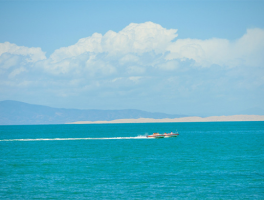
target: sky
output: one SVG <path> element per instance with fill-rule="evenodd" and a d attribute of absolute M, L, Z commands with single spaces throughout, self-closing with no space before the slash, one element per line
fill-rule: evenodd
<path fill-rule="evenodd" d="M 257 112 L 264 108 L 264 1 L 260 0 L 242 1 L 198 0 L 194 1 L 186 0 L 177 1 L 167 0 L 133 0 L 107 0 L 53 1 L 49 0 L 37 1 L 7 1 L 0 0 L 0 100 L 14 100 L 30 103 L 62 108 L 95 109 L 136 109 L 153 112 L 162 112 L 170 114 L 179 114 L 205 116 L 243 114 L 251 114 L 252 109 Z"/>

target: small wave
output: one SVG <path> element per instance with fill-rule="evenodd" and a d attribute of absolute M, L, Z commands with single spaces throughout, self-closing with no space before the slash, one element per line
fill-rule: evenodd
<path fill-rule="evenodd" d="M 137 136 L 135 137 L 117 137 L 101 138 L 44 138 L 28 139 L 4 139 L 0 140 L 0 142 L 17 141 L 52 141 L 69 140 L 115 140 L 122 139 L 120 140 L 124 139 L 122 140 L 129 139 L 149 139 L 145 136 Z"/>

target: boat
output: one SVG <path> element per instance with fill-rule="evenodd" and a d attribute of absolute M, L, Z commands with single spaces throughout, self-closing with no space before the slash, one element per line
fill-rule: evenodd
<path fill-rule="evenodd" d="M 151 135 L 147 135 L 147 138 L 156 138 L 157 139 L 166 137 L 163 135 L 158 133 L 154 133 Z"/>
<path fill-rule="evenodd" d="M 173 132 L 169 133 L 166 133 L 168 134 L 164 133 L 165 137 L 165 138 L 172 137 L 176 137 L 180 134 L 176 133 L 171 133 Z"/>
<path fill-rule="evenodd" d="M 176 133 L 170 132 L 172 133 L 163 133 L 165 134 L 154 133 L 151 135 L 147 135 L 147 138 L 157 138 L 155 139 L 163 138 L 176 137 L 180 134 Z"/>

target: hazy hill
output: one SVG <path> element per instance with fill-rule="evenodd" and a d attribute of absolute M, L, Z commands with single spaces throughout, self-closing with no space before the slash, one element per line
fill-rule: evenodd
<path fill-rule="evenodd" d="M 158 119 L 167 118 L 171 118 L 184 117 L 184 115 L 173 115 L 162 113 L 154 113 L 138 110 L 133 109 L 119 110 L 93 110 L 95 109 L 87 110 L 74 109 L 54 108 L 46 106 L 36 105 L 15 101 L 7 100 L 5 101 L 0 101 L 0 125 L 12 125 L 35 124 L 62 124 L 70 122 L 81 121 L 106 121 L 118 119 L 126 119 L 149 118 Z"/>

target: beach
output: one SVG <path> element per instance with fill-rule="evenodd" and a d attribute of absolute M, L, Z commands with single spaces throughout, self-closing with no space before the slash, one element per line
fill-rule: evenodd
<path fill-rule="evenodd" d="M 262 115 L 233 115 L 231 116 L 221 116 L 201 117 L 194 116 L 192 117 L 186 117 L 170 119 L 169 118 L 161 119 L 146 118 L 130 119 L 120 119 L 108 121 L 80 121 L 68 123 L 66 124 L 100 124 L 129 123 L 148 123 L 177 122 L 218 122 L 245 121 L 264 121 L 264 116 Z"/>

